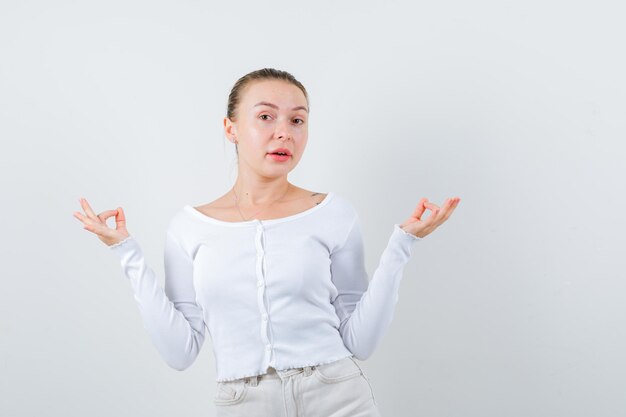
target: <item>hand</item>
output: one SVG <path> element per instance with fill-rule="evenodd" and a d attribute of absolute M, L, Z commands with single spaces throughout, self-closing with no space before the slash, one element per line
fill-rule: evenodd
<path fill-rule="evenodd" d="M 448 198 L 444 203 L 443 208 L 440 208 L 435 204 L 428 202 L 428 199 L 424 198 L 421 199 L 412 215 L 403 223 L 399 226 L 405 231 L 419 237 L 425 237 L 448 219 L 460 201 L 460 197 Z M 421 217 L 428 208 L 432 213 L 426 220 L 421 220 Z"/>
<path fill-rule="evenodd" d="M 83 228 L 96 234 L 102 242 L 109 246 L 119 242 L 129 236 L 126 226 L 125 216 L 122 208 L 120 206 L 115 210 L 108 210 L 96 215 L 88 203 L 86 199 L 82 198 L 79 201 L 86 215 L 74 211 L 73 216 L 84 223 Z M 115 216 L 116 220 L 116 229 L 108 228 L 106 221 L 110 216 Z"/>

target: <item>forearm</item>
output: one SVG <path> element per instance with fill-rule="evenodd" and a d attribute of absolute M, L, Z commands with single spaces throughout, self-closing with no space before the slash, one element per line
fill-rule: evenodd
<path fill-rule="evenodd" d="M 204 324 L 202 316 L 197 306 L 182 302 L 175 306 L 158 282 L 155 273 L 146 263 L 142 250 L 138 243 L 132 236 L 110 248 L 119 258 L 124 273 L 130 282 L 134 296 L 140 311 L 144 327 L 147 331 L 154 345 L 168 365 L 177 370 L 183 370 L 192 364 L 198 354 L 204 339 Z"/>
<path fill-rule="evenodd" d="M 398 225 L 394 225 L 394 229 L 387 245 L 381 256 L 379 264 L 370 281 L 367 289 L 363 294 L 349 318 L 342 323 L 340 331 L 345 345 L 357 358 L 363 360 L 371 355 L 379 343 L 391 323 L 399 296 L 399 288 L 405 266 L 410 258 L 412 244 L 420 239 L 403 231 Z"/>

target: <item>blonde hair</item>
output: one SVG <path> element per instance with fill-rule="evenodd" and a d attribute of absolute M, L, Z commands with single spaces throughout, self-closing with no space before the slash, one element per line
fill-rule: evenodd
<path fill-rule="evenodd" d="M 271 68 L 264 68 L 249 73 L 238 79 L 232 88 L 228 98 L 227 109 L 227 116 L 231 121 L 235 121 L 237 116 L 237 108 L 241 100 L 243 90 L 251 83 L 255 81 L 266 80 L 282 80 L 291 83 L 300 89 L 303 93 L 307 101 L 307 107 L 309 107 L 309 101 L 307 92 L 305 88 L 293 75 L 288 72 Z"/>

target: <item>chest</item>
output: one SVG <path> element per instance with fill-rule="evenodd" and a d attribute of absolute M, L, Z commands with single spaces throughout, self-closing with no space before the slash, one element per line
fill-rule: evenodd
<path fill-rule="evenodd" d="M 263 288 L 265 293 L 277 297 L 295 297 L 302 300 L 330 299 L 336 294 L 330 272 L 330 250 L 327 244 L 310 234 L 276 230 L 273 234 L 271 230 L 259 234 L 253 229 L 221 238 L 219 242 L 208 241 L 200 243 L 194 259 L 194 285 L 198 293 L 210 296 L 211 302 L 226 306 L 231 303 L 246 302 L 255 306 L 259 288 Z"/>

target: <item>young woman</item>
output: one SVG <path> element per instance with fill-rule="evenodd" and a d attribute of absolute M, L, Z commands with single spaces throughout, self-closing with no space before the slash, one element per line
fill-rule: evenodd
<path fill-rule="evenodd" d="M 288 72 L 265 68 L 248 74 L 238 80 L 230 93 L 224 127 L 227 138 L 235 145 L 238 158 L 238 177 L 232 188 L 213 202 L 195 207 L 186 204 L 170 220 L 165 239 L 165 285 L 163 289 L 145 260 L 138 241 L 128 233 L 123 208 L 95 213 L 85 199 L 80 199 L 84 214 L 75 211 L 73 215 L 115 252 L 130 283 L 147 332 L 164 360 L 172 367 L 182 371 L 193 363 L 203 344 L 207 328 L 212 340 L 217 374 L 215 404 L 218 416 L 319 417 L 380 416 L 368 378 L 356 361 L 370 357 L 391 322 L 404 266 L 409 260 L 413 243 L 424 238 L 449 218 L 461 199 L 448 198 L 441 208 L 423 198 L 403 224 L 396 223 L 371 282 L 365 269 L 361 225 L 357 212 L 348 200 L 331 192 L 313 192 L 290 183 L 287 177 L 302 157 L 308 140 L 309 104 L 306 89 Z M 105 221 L 115 215 L 116 229 L 109 228 Z M 420 219 L 426 210 L 432 211 L 428 218 Z"/>

